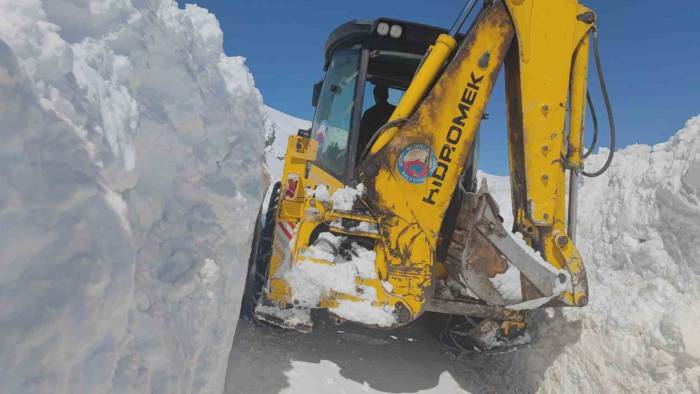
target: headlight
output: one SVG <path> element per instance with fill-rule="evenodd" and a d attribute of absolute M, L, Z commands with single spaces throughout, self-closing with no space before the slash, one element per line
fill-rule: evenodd
<path fill-rule="evenodd" d="M 390 28 L 388 23 L 384 22 L 380 22 L 382 23 L 379 23 L 376 30 L 378 35 L 382 36 L 386 36 L 389 32 Z"/>
<path fill-rule="evenodd" d="M 392 25 L 389 33 L 392 38 L 398 38 L 401 36 L 402 32 L 402 27 L 399 25 Z"/>

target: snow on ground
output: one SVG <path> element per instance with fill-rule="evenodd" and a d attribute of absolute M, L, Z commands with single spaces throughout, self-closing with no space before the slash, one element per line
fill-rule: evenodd
<path fill-rule="evenodd" d="M 214 16 L 194 5 L 179 10 L 173 0 L 127 1 L 34 0 L 0 1 L 0 201 L 0 393 L 197 392 L 220 393 L 237 318 L 252 229 L 267 178 L 263 174 L 264 121 L 261 98 L 242 58 L 224 56 L 222 49 L 223 36 Z"/>
<path fill-rule="evenodd" d="M 241 321 L 231 352 L 226 393 L 346 393 L 545 392 L 586 392 L 700 393 L 700 339 L 695 333 L 700 322 L 700 120 L 699 116 L 692 119 L 668 142 L 654 146 L 636 145 L 618 151 L 610 171 L 598 178 L 581 180 L 577 242 L 586 263 L 591 293 L 590 305 L 581 309 L 552 309 L 534 312 L 531 320 L 532 346 L 512 353 L 458 360 L 443 351 L 434 336 L 435 319 L 427 315 L 410 327 L 392 331 L 370 331 L 345 325 L 337 327 L 322 319 L 310 334 L 282 331 Z M 508 178 L 484 174 L 507 223 L 511 220 Z M 587 167 L 591 170 L 602 164 L 607 153 L 603 151 L 587 160 Z"/>

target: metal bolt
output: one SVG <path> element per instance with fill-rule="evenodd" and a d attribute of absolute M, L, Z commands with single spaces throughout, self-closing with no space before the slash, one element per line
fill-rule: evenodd
<path fill-rule="evenodd" d="M 560 236 L 562 237 L 558 237 L 557 241 L 559 246 L 563 248 L 568 244 L 568 237 L 564 236 Z"/>
<path fill-rule="evenodd" d="M 557 276 L 557 278 L 561 284 L 565 283 L 567 279 L 567 277 L 564 273 L 559 273 Z"/>
<path fill-rule="evenodd" d="M 481 68 L 486 68 L 488 65 L 490 58 L 490 54 L 489 52 L 485 52 L 480 58 L 478 62 L 478 66 Z"/>
<path fill-rule="evenodd" d="M 588 304 L 588 297 L 586 296 L 581 296 L 578 301 L 577 304 L 579 306 L 584 306 Z"/>

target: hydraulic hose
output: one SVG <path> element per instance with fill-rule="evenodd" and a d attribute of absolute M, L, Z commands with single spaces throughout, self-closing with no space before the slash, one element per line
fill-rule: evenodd
<path fill-rule="evenodd" d="M 599 133 L 597 117 L 593 103 L 589 91 L 586 92 L 586 97 L 590 111 L 592 119 L 593 127 L 594 131 L 592 141 L 589 147 L 582 157 L 584 159 L 588 157 L 593 151 L 597 145 L 598 137 Z"/>
<path fill-rule="evenodd" d="M 463 9 L 455 22 L 450 30 L 448 34 L 452 37 L 456 37 L 456 36 L 463 25 L 476 4 L 478 0 L 469 0 Z"/>
<path fill-rule="evenodd" d="M 407 118 L 400 118 L 389 122 L 380 127 L 372 136 L 367 144 L 364 148 L 359 158 L 358 162 L 364 160 L 364 159 L 380 135 L 386 130 L 395 127 L 400 127 L 406 122 Z"/>
<path fill-rule="evenodd" d="M 593 39 L 594 59 L 600 87 L 606 109 L 610 131 L 610 144 L 608 156 L 605 163 L 599 170 L 592 172 L 580 171 L 581 175 L 588 177 L 596 177 L 604 173 L 608 169 L 612 162 L 614 155 L 616 144 L 616 133 L 613 114 L 605 81 L 600 59 L 598 40 L 597 30 L 594 29 L 592 33 L 593 35 Z"/>

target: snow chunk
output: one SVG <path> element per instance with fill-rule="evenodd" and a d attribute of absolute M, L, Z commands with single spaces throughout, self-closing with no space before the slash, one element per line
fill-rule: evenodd
<path fill-rule="evenodd" d="M 352 321 L 382 327 L 389 327 L 396 323 L 395 317 L 393 315 L 393 309 L 387 306 L 379 307 L 373 306 L 370 301 L 355 302 L 346 300 L 340 300 L 337 307 L 329 309 L 331 312 L 340 317 Z"/>
<path fill-rule="evenodd" d="M 313 195 L 314 198 L 322 202 L 329 202 L 331 198 L 328 187 L 322 184 L 317 186 L 314 190 Z"/>
<path fill-rule="evenodd" d="M 354 188 L 346 186 L 341 189 L 336 190 L 331 197 L 332 206 L 334 210 L 347 211 L 352 210 L 354 202 L 357 198 L 361 197 L 364 191 L 364 184 L 359 184 Z"/>
<path fill-rule="evenodd" d="M 378 233 L 378 228 L 377 224 L 373 223 L 365 222 L 359 222 L 358 225 L 353 227 L 348 230 L 351 232 L 355 232 L 374 233 L 374 234 Z"/>
<path fill-rule="evenodd" d="M 260 316 L 273 316 L 285 322 L 291 326 L 310 326 L 312 323 L 310 309 L 306 308 L 301 308 L 295 307 L 284 309 L 279 308 L 275 306 L 269 306 L 258 304 L 255 309 L 256 313 L 260 313 Z"/>
<path fill-rule="evenodd" d="M 520 275 L 520 271 L 516 267 L 509 263 L 508 262 L 508 267 L 504 273 L 498 274 L 489 280 L 493 283 L 495 289 L 500 293 L 505 301 L 509 303 L 516 303 L 522 301 L 522 287 Z"/>
<path fill-rule="evenodd" d="M 330 295 L 331 291 L 336 291 L 354 295 L 358 294 L 355 280 L 356 276 L 369 279 L 377 278 L 374 263 L 376 253 L 354 244 L 351 253 L 351 259 L 347 260 L 338 254 L 338 249 L 345 237 L 336 236 L 328 232 L 320 233 L 318 239 L 303 255 L 299 262 L 295 264 L 294 269 L 290 270 L 285 274 L 285 278 L 288 282 L 294 299 L 300 305 L 315 308 L 323 297 Z"/>

